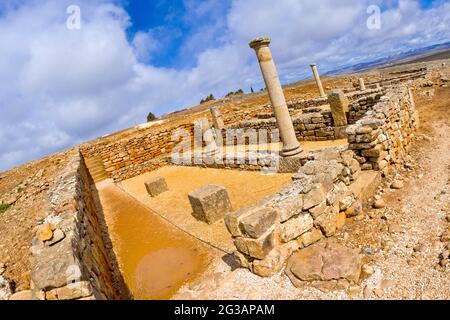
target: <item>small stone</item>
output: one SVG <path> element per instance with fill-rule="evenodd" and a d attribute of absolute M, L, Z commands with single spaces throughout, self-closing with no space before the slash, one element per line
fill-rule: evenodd
<path fill-rule="evenodd" d="M 373 292 L 375 295 L 376 296 L 379 298 L 381 298 L 384 294 L 383 290 L 378 288 L 375 288 L 373 291 Z"/>
<path fill-rule="evenodd" d="M 164 178 L 162 177 L 156 177 L 149 181 L 145 182 L 145 186 L 148 193 L 151 197 L 155 197 L 160 194 L 166 191 L 168 191 L 168 187 L 166 182 Z"/>
<path fill-rule="evenodd" d="M 370 265 L 367 264 L 363 265 L 362 269 L 362 273 L 367 276 L 369 276 L 373 274 L 375 272 L 373 267 Z"/>
<path fill-rule="evenodd" d="M 45 241 L 45 245 L 51 246 L 59 242 L 65 238 L 65 234 L 62 230 L 58 229 L 56 229 L 53 233 L 53 235 L 51 239 L 47 241 Z"/>
<path fill-rule="evenodd" d="M 389 225 L 389 229 L 388 229 L 390 233 L 400 233 L 402 230 L 400 226 L 401 225 L 399 225 L 395 223 L 391 223 L 393 224 Z"/>
<path fill-rule="evenodd" d="M 42 242 L 48 241 L 49 240 L 53 237 L 53 233 L 52 228 L 50 224 L 44 224 L 38 229 L 37 234 L 37 239 Z"/>
<path fill-rule="evenodd" d="M 404 186 L 403 182 L 399 180 L 394 180 L 394 181 L 391 185 L 390 187 L 393 189 L 402 189 Z"/>
<path fill-rule="evenodd" d="M 17 292 L 10 296 L 9 300 L 35 300 L 33 296 L 33 294 L 31 290 L 26 290 L 18 292 Z"/>
<path fill-rule="evenodd" d="M 373 204 L 373 207 L 377 209 L 380 209 L 385 207 L 386 205 L 387 204 L 383 201 L 385 200 L 380 199 L 376 200 Z"/>

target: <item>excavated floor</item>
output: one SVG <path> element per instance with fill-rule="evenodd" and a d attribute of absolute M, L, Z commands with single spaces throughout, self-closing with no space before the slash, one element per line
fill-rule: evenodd
<path fill-rule="evenodd" d="M 223 220 L 210 225 L 195 219 L 192 215 L 192 210 L 188 198 L 188 193 L 207 184 L 214 184 L 226 187 L 234 211 L 242 207 L 254 204 L 259 200 L 278 191 L 283 186 L 291 181 L 291 174 L 282 174 L 264 175 L 258 172 L 193 167 L 167 166 L 157 170 L 127 180 L 120 183 L 120 187 L 148 208 L 166 219 L 177 227 L 196 238 L 209 244 L 227 253 L 233 252 L 235 248 L 230 235 L 227 230 Z M 154 177 L 165 177 L 169 190 L 153 198 L 148 195 L 144 183 Z"/>
<path fill-rule="evenodd" d="M 102 182 L 97 187 L 107 227 L 124 281 L 132 293 L 135 299 L 170 299 L 178 290 L 184 284 L 195 279 L 206 269 L 212 256 L 217 254 L 212 248 L 195 239 L 166 222 L 153 212 L 112 183 Z"/>

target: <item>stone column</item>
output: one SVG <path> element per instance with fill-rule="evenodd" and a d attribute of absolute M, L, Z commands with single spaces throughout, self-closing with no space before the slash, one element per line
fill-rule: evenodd
<path fill-rule="evenodd" d="M 316 81 L 316 83 L 318 87 L 320 94 L 321 97 L 326 97 L 320 77 L 316 64 L 311 64 L 310 66 L 313 72 L 314 77 Z"/>
<path fill-rule="evenodd" d="M 329 102 L 332 115 L 334 122 L 334 126 L 338 127 L 347 125 L 347 119 L 346 114 L 349 110 L 349 101 L 347 97 L 342 90 L 333 90 L 328 93 L 328 102 Z"/>
<path fill-rule="evenodd" d="M 219 111 L 217 108 L 218 107 L 211 107 L 210 110 L 212 117 L 214 128 L 218 131 L 222 130 L 224 128 L 224 124 Z"/>
<path fill-rule="evenodd" d="M 199 119 L 196 123 L 196 124 L 199 128 L 200 133 L 202 134 L 202 140 L 201 138 L 202 143 L 204 141 L 206 145 L 205 150 L 204 148 L 203 153 L 206 155 L 213 155 L 217 153 L 218 149 L 213 132 L 213 131 L 210 126 L 209 122 L 206 118 L 204 119 Z"/>
<path fill-rule="evenodd" d="M 249 46 L 255 50 L 261 70 L 268 92 L 279 130 L 281 139 L 283 145 L 281 155 L 285 157 L 293 156 L 303 151 L 296 137 L 295 132 L 281 85 L 275 65 L 269 48 L 270 38 L 257 38 L 249 43 Z"/>
<path fill-rule="evenodd" d="M 365 85 L 364 80 L 363 78 L 359 78 L 359 86 L 361 91 L 367 90 L 366 89 Z"/>

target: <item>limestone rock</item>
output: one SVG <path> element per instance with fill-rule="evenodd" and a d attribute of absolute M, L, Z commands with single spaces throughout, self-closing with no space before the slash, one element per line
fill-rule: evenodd
<path fill-rule="evenodd" d="M 324 214 L 320 215 L 314 222 L 315 226 L 321 229 L 325 236 L 329 237 L 333 235 L 338 227 L 338 219 L 339 209 L 336 205 L 331 207 L 327 207 Z"/>
<path fill-rule="evenodd" d="M 404 186 L 403 182 L 399 180 L 394 180 L 390 187 L 393 189 L 402 189 Z"/>
<path fill-rule="evenodd" d="M 53 233 L 52 238 L 46 241 L 45 240 L 45 245 L 51 246 L 57 243 L 65 238 L 65 234 L 62 230 L 58 229 L 56 229 Z"/>
<path fill-rule="evenodd" d="M 383 201 L 385 200 L 380 199 L 376 200 L 373 204 L 373 207 L 377 209 L 380 209 L 385 207 L 386 205 L 387 204 Z"/>
<path fill-rule="evenodd" d="M 49 224 L 45 224 L 41 226 L 40 226 L 38 230 L 36 235 L 38 240 L 42 242 L 48 241 L 48 240 L 52 239 L 53 235 L 53 231 L 51 225 Z"/>
<path fill-rule="evenodd" d="M 237 249 L 242 253 L 257 259 L 264 259 L 267 254 L 276 246 L 277 242 L 278 230 L 274 227 L 270 229 L 258 239 L 253 239 L 241 237 L 234 238 L 234 243 Z"/>
<path fill-rule="evenodd" d="M 289 260 L 286 269 L 287 275 L 295 286 L 300 286 L 303 281 L 324 281 L 341 280 L 345 279 L 355 283 L 359 281 L 361 270 L 361 258 L 357 250 L 348 248 L 338 244 L 330 243 L 325 244 L 316 244 L 300 250 L 293 254 Z"/>
<path fill-rule="evenodd" d="M 239 227 L 243 234 L 252 238 L 257 239 L 269 229 L 273 226 L 278 219 L 279 215 L 277 210 L 272 208 L 263 208 L 265 207 L 254 210 L 251 214 L 244 217 L 240 222 Z"/>
<path fill-rule="evenodd" d="M 193 216 L 199 220 L 211 224 L 225 217 L 225 214 L 229 213 L 232 209 L 231 203 L 229 199 L 228 194 L 225 188 L 217 185 L 206 185 L 188 194 L 189 200 L 193 210 Z"/>
<path fill-rule="evenodd" d="M 312 228 L 314 223 L 313 219 L 310 214 L 301 214 L 287 221 L 280 226 L 281 238 L 282 242 L 287 242 L 291 240 L 295 239 Z"/>
<path fill-rule="evenodd" d="M 304 195 L 303 200 L 303 210 L 307 210 L 319 204 L 323 201 L 325 197 L 325 193 L 320 184 L 315 184 L 312 188 L 308 193 Z"/>
<path fill-rule="evenodd" d="M 166 182 L 164 178 L 162 177 L 156 177 L 149 181 L 145 182 L 145 186 L 148 193 L 151 197 L 155 197 L 160 194 L 168 190 L 168 187 Z"/>
<path fill-rule="evenodd" d="M 294 242 L 290 242 L 277 247 L 270 251 L 264 259 L 260 260 L 254 260 L 253 265 L 253 272 L 258 275 L 264 277 L 268 277 L 273 275 L 279 272 L 282 268 L 286 261 L 293 252 L 298 249 L 298 243 Z"/>
<path fill-rule="evenodd" d="M 25 290 L 23 291 L 17 292 L 10 296 L 9 300 L 35 300 L 35 299 L 31 290 Z"/>
<path fill-rule="evenodd" d="M 313 228 L 313 229 L 301 235 L 297 240 L 300 245 L 300 247 L 306 247 L 322 239 L 323 238 L 323 234 L 322 233 L 319 229 L 315 228 Z"/>

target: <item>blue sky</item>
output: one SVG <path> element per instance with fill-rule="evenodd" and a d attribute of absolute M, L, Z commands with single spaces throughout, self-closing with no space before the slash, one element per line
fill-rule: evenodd
<path fill-rule="evenodd" d="M 409 50 L 448 41 L 450 37 L 450 2 L 422 0 L 278 0 L 275 5 L 273 0 L 53 0 L 0 0 L 0 7 L 0 125 L 0 171 L 86 141 L 145 121 L 146 114 L 151 111 L 158 115 L 193 105 L 212 92 L 218 98 L 232 90 L 258 88 L 263 85 L 258 64 L 248 42 L 256 36 L 268 36 L 272 38 L 271 48 L 282 82 L 290 82 L 312 76 L 308 65 L 315 61 L 322 73 L 344 66 L 368 61 Z M 67 28 L 67 7 L 76 4 L 81 10 L 81 29 L 72 30 Z M 374 4 L 381 8 L 380 29 L 369 29 L 367 7 Z"/>

